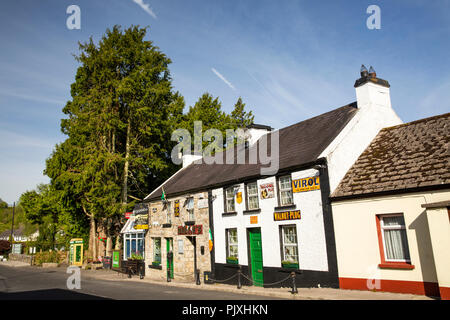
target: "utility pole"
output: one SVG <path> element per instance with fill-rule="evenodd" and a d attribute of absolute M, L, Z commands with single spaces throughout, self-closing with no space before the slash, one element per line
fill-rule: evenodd
<path fill-rule="evenodd" d="M 11 235 L 11 252 L 13 248 L 14 237 L 13 235 L 14 227 L 14 222 L 15 206 L 15 201 L 13 204 L 13 213 L 12 218 Z"/>

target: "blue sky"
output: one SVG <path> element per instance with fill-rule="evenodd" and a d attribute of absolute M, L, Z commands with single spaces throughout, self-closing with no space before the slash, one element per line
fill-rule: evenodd
<path fill-rule="evenodd" d="M 206 92 L 219 97 L 225 110 L 229 112 L 240 95 L 255 115 L 255 122 L 280 128 L 355 101 L 354 82 L 358 76 L 360 64 L 373 65 L 379 77 L 388 80 L 391 85 L 391 98 L 393 107 L 402 120 L 406 122 L 450 111 L 450 1 L 388 0 L 323 1 L 297 0 L 268 1 L 208 0 L 140 0 L 152 9 L 147 10 L 132 0 L 109 0 L 79 1 L 49 0 L 35 1 L 16 0 L 0 2 L 0 161 L 0 197 L 9 203 L 17 200 L 23 191 L 34 189 L 38 183 L 49 181 L 42 172 L 54 145 L 65 138 L 60 131 L 61 110 L 70 96 L 70 85 L 74 80 L 77 64 L 72 55 L 78 53 L 78 41 L 85 42 L 92 36 L 96 43 L 108 27 L 138 25 L 150 27 L 148 37 L 174 61 L 170 67 L 174 86 L 185 98 L 187 106 L 194 104 L 200 95 Z M 81 10 L 81 30 L 69 30 L 66 26 L 67 6 L 77 4 Z M 366 26 L 367 6 L 377 4 L 381 10 L 381 30 L 369 30 Z"/>

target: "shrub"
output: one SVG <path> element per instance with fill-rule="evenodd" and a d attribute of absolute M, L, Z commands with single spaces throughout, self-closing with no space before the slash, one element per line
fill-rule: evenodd
<path fill-rule="evenodd" d="M 63 262 L 65 258 L 65 253 L 63 252 L 54 251 L 50 252 L 44 252 L 36 253 L 35 256 L 35 260 L 34 260 L 36 265 L 42 265 L 42 263 L 59 263 Z"/>
<path fill-rule="evenodd" d="M 11 247 L 10 242 L 6 240 L 0 240 L 0 254 L 4 254 L 8 252 L 9 252 L 9 251 Z"/>

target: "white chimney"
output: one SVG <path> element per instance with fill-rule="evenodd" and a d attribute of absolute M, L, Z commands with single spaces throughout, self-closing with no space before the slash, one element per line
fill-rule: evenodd
<path fill-rule="evenodd" d="M 245 137 L 247 142 L 248 140 L 248 146 L 250 146 L 257 142 L 259 138 L 271 131 L 273 129 L 269 126 L 261 125 L 257 124 L 253 124 L 248 126 L 245 130 Z"/>
<path fill-rule="evenodd" d="M 390 86 L 388 81 L 378 78 L 377 79 L 375 71 L 372 66 L 368 72 L 364 65 L 362 65 L 361 70 L 361 78 L 356 81 L 354 86 L 356 90 L 356 95 L 358 108 L 372 107 L 383 108 L 391 108 L 390 91 Z"/>
<path fill-rule="evenodd" d="M 200 154 L 184 154 L 186 155 L 182 155 L 182 160 L 183 162 L 182 167 L 184 168 L 188 166 L 192 163 L 197 160 L 201 160 L 202 159 L 202 155 Z M 201 161 L 199 161 L 195 163 L 201 163 Z"/>

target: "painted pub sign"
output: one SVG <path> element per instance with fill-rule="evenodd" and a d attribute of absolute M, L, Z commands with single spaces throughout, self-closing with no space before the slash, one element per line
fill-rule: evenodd
<path fill-rule="evenodd" d="M 148 223 L 148 214 L 149 212 L 148 205 L 144 203 L 140 203 L 136 204 L 133 210 L 133 214 L 135 217 L 134 225 L 134 229 L 147 229 L 149 228 Z"/>

